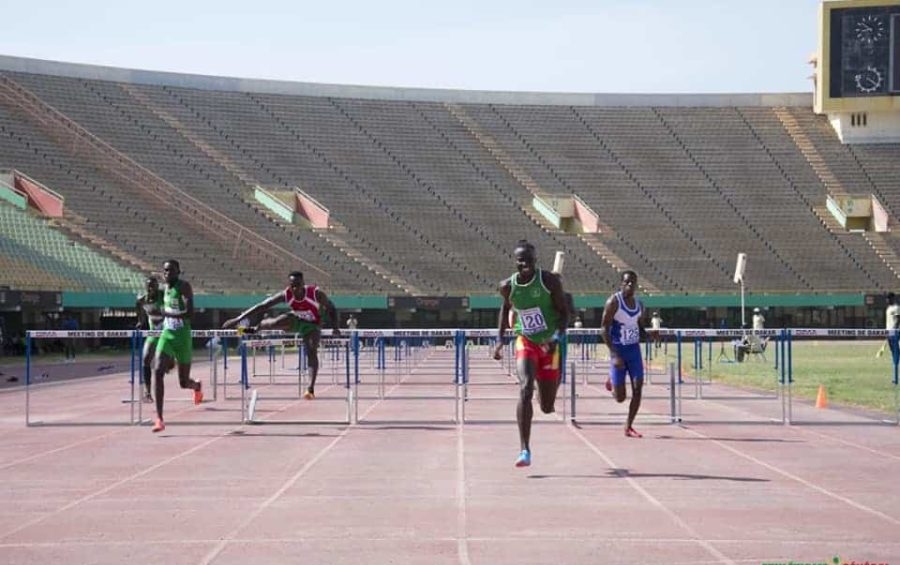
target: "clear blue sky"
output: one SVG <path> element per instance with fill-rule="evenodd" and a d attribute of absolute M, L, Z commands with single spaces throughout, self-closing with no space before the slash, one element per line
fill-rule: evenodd
<path fill-rule="evenodd" d="M 68 3 L 37 0 L 30 2 L 4 2 L 0 54 L 133 68 L 229 76 L 332 83 L 494 90 L 577 92 L 811 92 L 809 57 L 816 49 L 818 0 L 453 0 L 444 2 L 401 0 L 229 1 L 194 0 L 143 2 L 82 0 Z"/>

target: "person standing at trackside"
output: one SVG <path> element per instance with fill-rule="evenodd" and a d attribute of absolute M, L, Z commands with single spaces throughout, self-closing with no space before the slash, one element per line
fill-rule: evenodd
<path fill-rule="evenodd" d="M 177 364 L 180 388 L 193 390 L 193 400 L 195 405 L 199 405 L 203 398 L 201 382 L 190 379 L 192 356 L 191 320 L 194 312 L 193 292 L 190 283 L 180 278 L 180 266 L 177 260 L 171 259 L 164 263 L 163 270 L 166 287 L 163 293 L 163 309 L 162 332 L 157 342 L 155 365 L 155 386 L 157 418 L 151 431 L 160 432 L 166 428 L 163 417 L 164 395 L 164 375 Z"/>
<path fill-rule="evenodd" d="M 76 338 L 72 337 L 69 337 L 64 340 L 64 352 L 66 362 L 75 363 L 76 355 Z M 79 326 L 77 320 L 72 315 L 67 313 L 64 318 L 61 325 L 61 329 L 67 331 L 79 331 Z"/>
<path fill-rule="evenodd" d="M 886 297 L 887 299 L 887 307 L 885 313 L 885 329 L 889 331 L 900 329 L 900 305 L 898 305 L 895 293 L 889 292 Z M 892 353 L 892 359 L 896 360 L 900 354 L 900 349 L 897 338 L 889 333 L 886 339 L 886 341 L 890 348 Z M 883 344 L 877 355 L 878 358 L 884 353 L 884 345 Z"/>
<path fill-rule="evenodd" d="M 515 312 L 516 354 L 516 371 L 520 389 L 516 413 L 520 442 L 520 453 L 515 462 L 515 467 L 528 467 L 531 463 L 530 435 L 533 416 L 532 399 L 536 380 L 539 392 L 541 410 L 545 413 L 554 413 L 556 395 L 560 380 L 560 353 L 558 345 L 565 335 L 569 311 L 560 278 L 555 274 L 535 268 L 536 254 L 534 246 L 525 240 L 520 240 L 514 251 L 517 272 L 500 283 L 500 293 L 503 300 L 499 315 L 498 338 L 493 357 L 497 360 L 502 359 L 505 334 L 509 326 L 511 312 Z"/>
<path fill-rule="evenodd" d="M 654 345 L 657 349 L 661 347 L 661 337 L 660 332 L 662 324 L 662 319 L 658 311 L 653 311 L 650 322 L 650 337 Z"/>
<path fill-rule="evenodd" d="M 601 335 L 609 350 L 610 356 L 610 375 L 606 383 L 606 388 L 613 393 L 617 402 L 622 403 L 626 398 L 626 389 L 625 382 L 626 374 L 631 378 L 632 395 L 625 427 L 625 437 L 641 438 L 643 436 L 632 427 L 641 403 L 644 372 L 640 343 L 641 338 L 645 331 L 643 327 L 643 306 L 634 294 L 639 280 L 634 271 L 629 270 L 622 273 L 620 290 L 609 297 L 605 304 L 601 326 Z"/>
<path fill-rule="evenodd" d="M 765 326 L 765 318 L 762 314 L 759 307 L 754 308 L 754 313 L 752 317 L 752 324 L 753 334 L 760 330 L 763 330 Z"/>
<path fill-rule="evenodd" d="M 151 275 L 146 280 L 146 289 L 145 294 L 139 296 L 136 301 L 137 321 L 135 330 L 160 330 L 163 322 L 163 295 L 159 291 L 159 282 L 156 276 Z M 145 340 L 142 355 L 142 374 L 145 390 L 143 398 L 144 402 L 152 403 L 152 364 L 155 356 L 158 337 L 148 335 Z"/>
<path fill-rule="evenodd" d="M 322 310 L 326 312 L 332 325 L 332 337 L 340 337 L 339 320 L 336 308 L 325 293 L 315 285 L 305 285 L 302 272 L 294 271 L 289 274 L 289 285 L 282 291 L 278 292 L 234 318 L 226 321 L 223 325 L 223 329 L 229 329 L 238 325 L 242 320 L 266 311 L 278 304 L 285 303 L 290 307 L 290 311 L 271 318 L 266 318 L 256 327 L 248 327 L 245 333 L 255 333 L 261 330 L 280 330 L 301 335 L 305 347 L 310 375 L 310 384 L 303 396 L 307 401 L 316 398 L 314 390 L 319 368 L 318 349 L 321 337 L 321 329 Z"/>
<path fill-rule="evenodd" d="M 358 325 L 358 321 L 353 314 L 350 314 L 346 322 L 347 327 L 350 332 L 356 332 Z"/>

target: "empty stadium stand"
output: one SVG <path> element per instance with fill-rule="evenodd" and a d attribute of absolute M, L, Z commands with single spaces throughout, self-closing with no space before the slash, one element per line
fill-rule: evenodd
<path fill-rule="evenodd" d="M 127 268 L 81 244 L 74 241 L 50 227 L 49 221 L 4 203 L 0 203 L 0 223 L 3 227 L 0 237 L 0 256 L 4 257 L 3 268 L 0 272 L 0 284 L 22 289 L 42 290 L 139 291 L 143 286 L 143 277 L 141 273 Z"/>
<path fill-rule="evenodd" d="M 71 68 L 69 73 L 2 72 L 0 86 L 0 167 L 16 168 L 65 195 L 67 207 L 84 220 L 80 225 L 128 255 L 154 265 L 176 256 L 200 289 L 208 292 L 267 291 L 278 287 L 292 264 L 332 292 L 435 295 L 490 293 L 512 269 L 511 250 L 518 238 L 533 241 L 546 263 L 557 249 L 567 251 L 566 287 L 578 293 L 606 293 L 617 284 L 619 270 L 636 269 L 647 293 L 733 292 L 732 271 L 737 252 L 748 253 L 747 285 L 754 292 L 860 292 L 893 288 L 899 276 L 891 260 L 900 250 L 900 239 L 891 234 L 851 234 L 836 224 L 824 207 L 828 195 L 872 194 L 882 202 L 894 221 L 900 208 L 898 145 L 845 147 L 809 106 L 719 102 L 710 104 L 659 97 L 633 104 L 563 103 L 548 94 L 546 103 L 487 102 L 463 95 L 364 96 L 359 89 L 315 95 L 304 88 L 211 87 L 199 78 L 195 89 L 188 80 L 102 80 Z M 329 208 L 333 226 L 319 230 L 284 223 L 252 199 L 256 185 L 283 191 L 299 187 Z M 598 234 L 567 233 L 549 223 L 531 205 L 540 195 L 576 196 L 598 214 L 602 228 Z"/>

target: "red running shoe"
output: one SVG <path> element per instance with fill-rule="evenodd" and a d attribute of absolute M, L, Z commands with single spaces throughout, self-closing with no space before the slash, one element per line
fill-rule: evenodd
<path fill-rule="evenodd" d="M 625 435 L 626 437 L 637 438 L 642 438 L 643 436 L 632 427 L 630 427 L 625 430 Z"/>
<path fill-rule="evenodd" d="M 198 388 L 193 391 L 193 404 L 197 405 L 201 404 L 203 400 L 202 383 L 198 383 Z"/>
<path fill-rule="evenodd" d="M 165 430 L 165 426 L 164 421 L 160 418 L 156 418 L 152 430 L 153 433 L 161 432 L 161 431 Z"/>

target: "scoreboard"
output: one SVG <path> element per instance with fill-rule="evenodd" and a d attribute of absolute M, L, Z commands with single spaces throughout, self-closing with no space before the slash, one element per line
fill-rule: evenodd
<path fill-rule="evenodd" d="M 821 24 L 816 89 L 816 110 L 820 112 L 871 110 L 891 111 L 900 108 L 900 0 L 825 0 L 820 7 Z"/>

